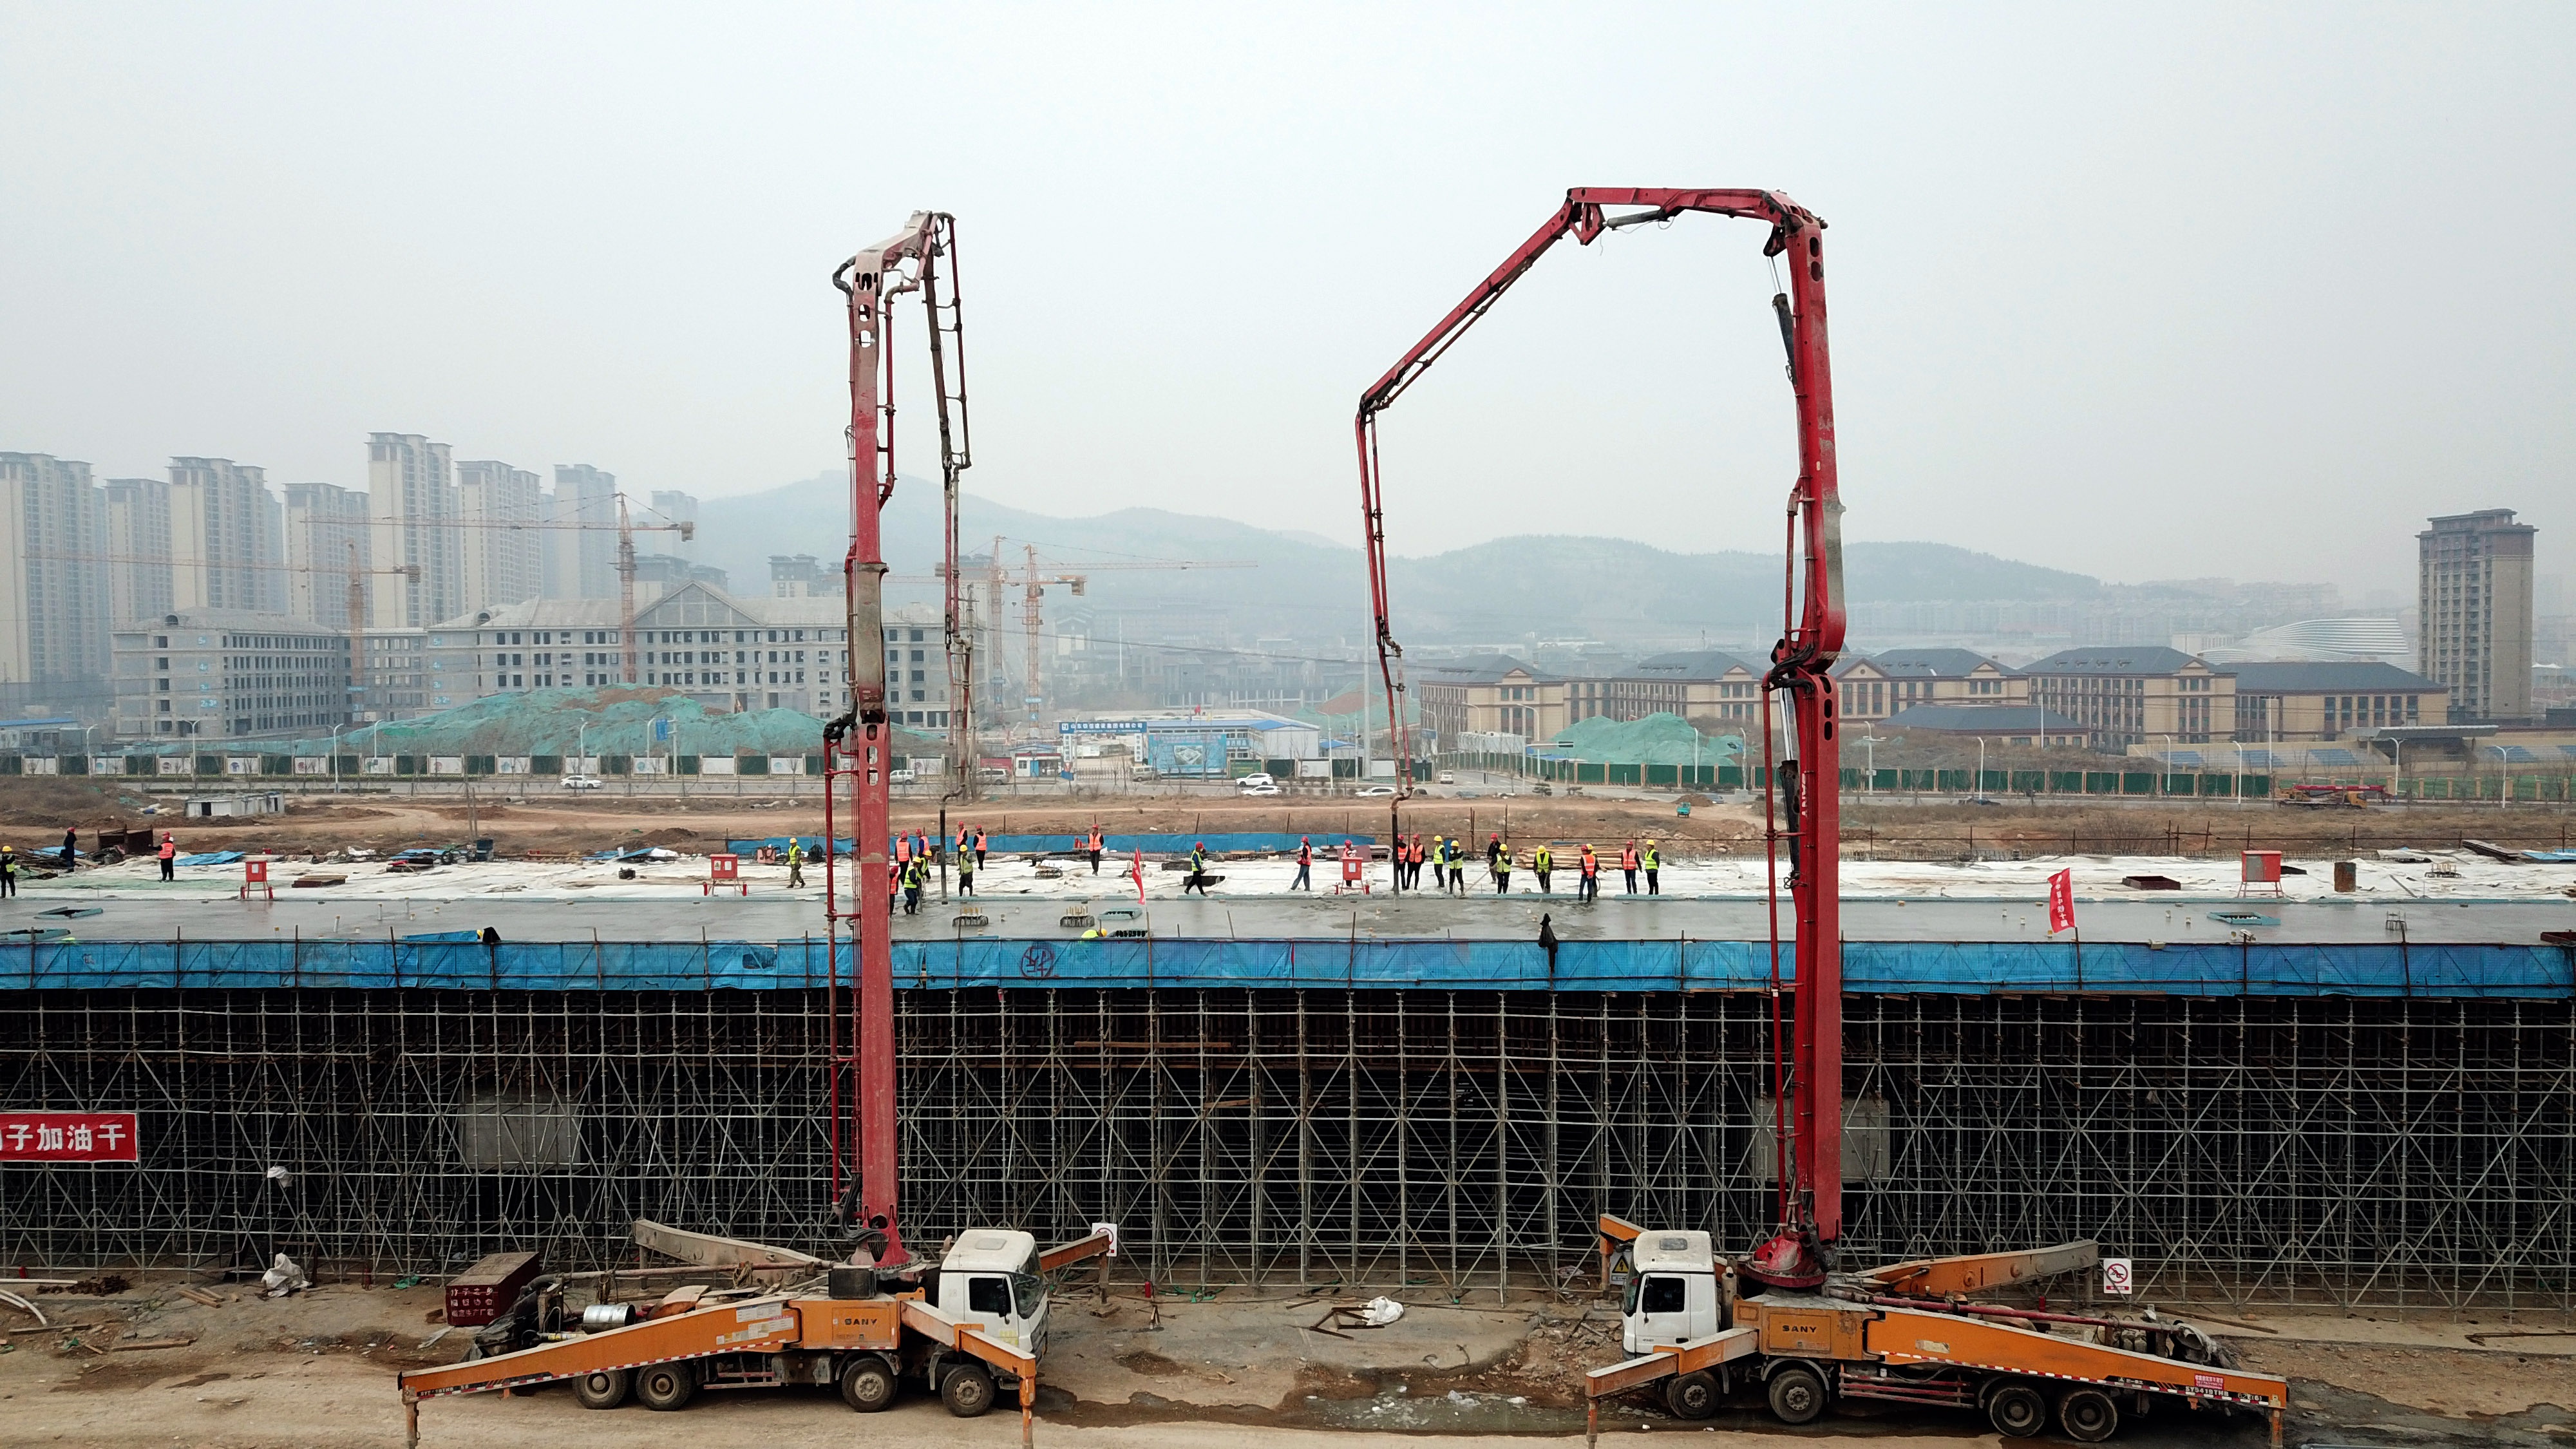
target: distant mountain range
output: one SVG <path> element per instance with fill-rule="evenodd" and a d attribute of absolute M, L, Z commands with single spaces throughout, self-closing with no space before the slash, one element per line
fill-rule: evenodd
<path fill-rule="evenodd" d="M 1758 637 L 1778 626 L 1783 562 L 1777 555 L 1738 552 L 1681 554 L 1618 538 L 1518 536 L 1391 564 L 1390 591 L 1401 637 L 1426 643 L 1506 640 L 1529 634 L 1642 642 L 1691 636 Z M 1139 507 L 1081 519 L 1026 512 L 968 494 L 961 504 L 962 552 L 981 555 L 1002 535 L 1007 566 L 1024 567 L 1026 545 L 1035 543 L 1047 572 L 1081 573 L 1090 565 L 1170 560 L 1251 561 L 1256 567 L 1224 570 L 1105 570 L 1089 575 L 1085 601 L 1103 614 L 1152 615 L 1157 629 L 1129 628 L 1131 637 L 1229 635 L 1248 645 L 1256 637 L 1363 638 L 1367 633 L 1365 567 L 1358 549 L 1308 532 L 1272 530 L 1224 519 Z M 726 570 L 737 593 L 765 593 L 771 555 L 808 553 L 836 566 L 849 534 L 846 480 L 836 472 L 703 507 L 694 555 Z M 1952 600 L 2082 600 L 2101 593 L 2098 579 L 1934 543 L 1854 543 L 1845 552 L 1850 603 Z M 887 558 L 896 575 L 930 575 L 941 549 L 937 486 L 906 479 L 885 517 Z M 893 601 L 934 599 L 936 586 L 896 584 L 888 592 Z"/>

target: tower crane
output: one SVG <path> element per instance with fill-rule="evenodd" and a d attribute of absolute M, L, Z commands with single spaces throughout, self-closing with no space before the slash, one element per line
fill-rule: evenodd
<path fill-rule="evenodd" d="M 1786 288 L 1771 298 L 1795 403 L 1799 471 L 1787 497 L 1783 630 L 1764 677 L 1766 860 L 1770 875 L 1777 1225 L 1749 1253 L 1723 1261 L 1705 1232 L 1649 1230 L 1605 1213 L 1599 1223 L 1603 1254 L 1627 1253 L 1635 1271 L 1622 1316 L 1625 1361 L 1587 1374 L 1591 1434 L 1601 1398 L 1658 1382 L 1677 1417 L 1714 1415 L 1736 1374 L 1761 1382 L 1774 1414 L 1791 1424 L 1813 1421 L 1836 1396 L 1980 1408 L 2005 1437 L 2032 1437 L 2056 1424 L 2083 1443 L 2108 1438 L 2122 1415 L 2158 1400 L 2268 1415 L 2277 1447 L 2288 1396 L 2284 1379 L 2239 1371 L 2216 1338 L 2179 1319 L 2058 1314 L 1966 1302 L 1968 1295 L 2090 1267 L 2101 1261 L 2093 1242 L 1848 1270 L 1842 1259 L 1842 1018 L 1836 662 L 1845 635 L 1841 517 L 1825 304 L 1822 220 L 1777 191 L 1572 188 L 1558 210 L 1361 395 L 1354 423 L 1376 645 L 1401 774 L 1390 810 L 1398 829 L 1411 778 L 1400 647 L 1392 630 L 1377 431 L 1380 416 L 1562 238 L 1587 245 L 1613 230 L 1701 213 L 1762 221 Z M 1783 993 L 1779 860 L 1785 847 L 1792 918 L 1794 1049 L 1783 1063 L 1777 1005 Z"/>
<path fill-rule="evenodd" d="M 676 532 L 684 543 L 694 537 L 695 522 L 636 523 L 631 520 L 625 494 L 616 494 L 617 519 L 613 527 L 618 537 L 614 568 L 620 580 L 621 682 L 630 686 L 638 682 L 639 654 L 635 623 L 636 614 L 635 589 L 638 567 L 633 535 L 639 532 Z M 514 531 L 531 530 L 608 531 L 612 524 L 574 520 L 468 520 L 418 517 L 371 519 L 367 522 L 429 527 Z"/>
<path fill-rule="evenodd" d="M 1076 598 L 1085 594 L 1090 575 L 1097 572 L 1256 568 L 1256 560 L 1133 560 L 1060 566 L 1080 572 L 1043 573 L 1035 544 L 1025 545 L 1026 570 L 1014 579 L 1002 565 L 1004 540 L 997 535 L 990 558 L 991 596 L 997 611 L 1006 588 L 1016 586 L 1021 594 L 1020 614 L 1025 643 L 1024 698 L 1030 724 L 1039 721 L 1042 693 L 1040 641 L 1044 590 L 1049 587 L 1067 587 Z"/>

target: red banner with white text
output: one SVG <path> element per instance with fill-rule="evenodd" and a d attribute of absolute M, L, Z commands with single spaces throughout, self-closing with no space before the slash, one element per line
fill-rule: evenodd
<path fill-rule="evenodd" d="M 138 1163 L 137 1115 L 129 1112 L 0 1111 L 0 1162 L 89 1162 Z"/>

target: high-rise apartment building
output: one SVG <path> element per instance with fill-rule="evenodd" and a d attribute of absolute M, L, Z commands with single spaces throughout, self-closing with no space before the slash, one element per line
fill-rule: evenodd
<path fill-rule="evenodd" d="M 614 598 L 619 593 L 615 567 L 617 510 L 615 477 L 589 464 L 555 465 L 555 488 L 547 501 L 546 520 L 559 526 L 546 530 L 543 596 L 550 598 Z"/>
<path fill-rule="evenodd" d="M 368 498 L 372 563 L 379 567 L 413 566 L 421 571 L 403 587 L 379 587 L 370 591 L 369 629 L 420 628 L 463 612 L 463 531 L 457 528 L 459 504 L 451 470 L 451 446 L 416 435 L 374 433 L 369 442 Z"/>
<path fill-rule="evenodd" d="M 97 560 L 108 553 L 105 497 L 91 481 L 89 464 L 40 454 L 0 452 L 0 706 L 19 714 L 37 706 L 104 715 L 108 699 L 109 573 Z"/>
<path fill-rule="evenodd" d="M 399 577 L 377 578 L 365 574 L 371 555 L 368 495 L 321 482 L 288 485 L 284 499 L 286 576 L 289 615 L 295 619 L 344 630 L 348 625 L 348 570 L 353 558 L 360 569 L 361 599 L 379 590 L 394 594 L 407 586 Z"/>
<path fill-rule="evenodd" d="M 219 458 L 175 457 L 170 464 L 171 589 L 174 608 L 283 613 L 286 598 L 282 514 L 277 500 L 265 486 L 264 469 Z"/>
<path fill-rule="evenodd" d="M 2431 528 L 2419 534 L 2419 673 L 2448 686 L 2451 718 L 2468 721 L 2517 721 L 2532 718 L 2534 526 L 2515 524 L 2513 510 L 2492 509 L 2430 519 Z"/>
<path fill-rule="evenodd" d="M 170 483 L 165 479 L 110 479 L 104 487 L 111 620 L 118 624 L 161 619 L 173 609 Z"/>
<path fill-rule="evenodd" d="M 532 527 L 544 519 L 544 495 L 538 474 L 495 461 L 469 461 L 456 464 L 463 564 L 461 613 L 495 609 L 540 597 L 544 588 L 544 541 L 549 531 Z"/>

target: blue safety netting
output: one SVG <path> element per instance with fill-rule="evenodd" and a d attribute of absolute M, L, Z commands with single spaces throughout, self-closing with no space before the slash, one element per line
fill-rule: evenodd
<path fill-rule="evenodd" d="M 1327 852 L 1346 841 L 1362 847 L 1373 846 L 1377 838 L 1369 833 L 1325 832 L 1302 835 L 1278 832 L 1227 832 L 1198 835 L 1170 833 L 1104 834 L 1104 850 L 1109 855 L 1126 855 L 1138 852 L 1160 855 L 1185 854 L 1200 843 L 1211 853 L 1274 851 L 1294 851 L 1302 839 L 1310 842 L 1318 852 Z M 1073 834 L 1016 834 L 986 836 L 988 854 L 1074 853 L 1082 849 L 1084 837 Z M 726 850 L 746 856 L 765 846 L 784 852 L 791 839 L 801 843 L 809 854 L 820 853 L 821 836 L 779 836 L 727 840 Z M 852 847 L 849 838 L 836 838 L 834 854 L 847 854 Z"/>
<path fill-rule="evenodd" d="M 1030 940 L 962 936 L 948 941 L 898 941 L 893 954 L 897 984 L 914 988 L 1232 986 L 1658 991 L 1763 989 L 1772 976 L 1765 942 L 1565 940 L 1553 964 L 1534 942 L 1391 939 L 1216 940 L 1159 938 Z M 246 988 L 307 987 L 565 990 L 805 989 L 831 979 L 834 960 L 825 940 L 666 942 L 591 941 L 484 944 L 468 931 L 392 940 L 90 942 L 61 937 L 0 944 L 0 988 Z M 2576 951 L 2545 945 L 2205 945 L 1852 942 L 1845 947 L 1845 988 L 1859 994 L 1976 994 L 2029 991 L 2183 995 L 2561 997 L 2576 993 Z M 1795 979 L 1794 955 L 1783 947 L 1781 979 Z M 849 947 L 841 945 L 838 976 L 849 979 Z"/>

